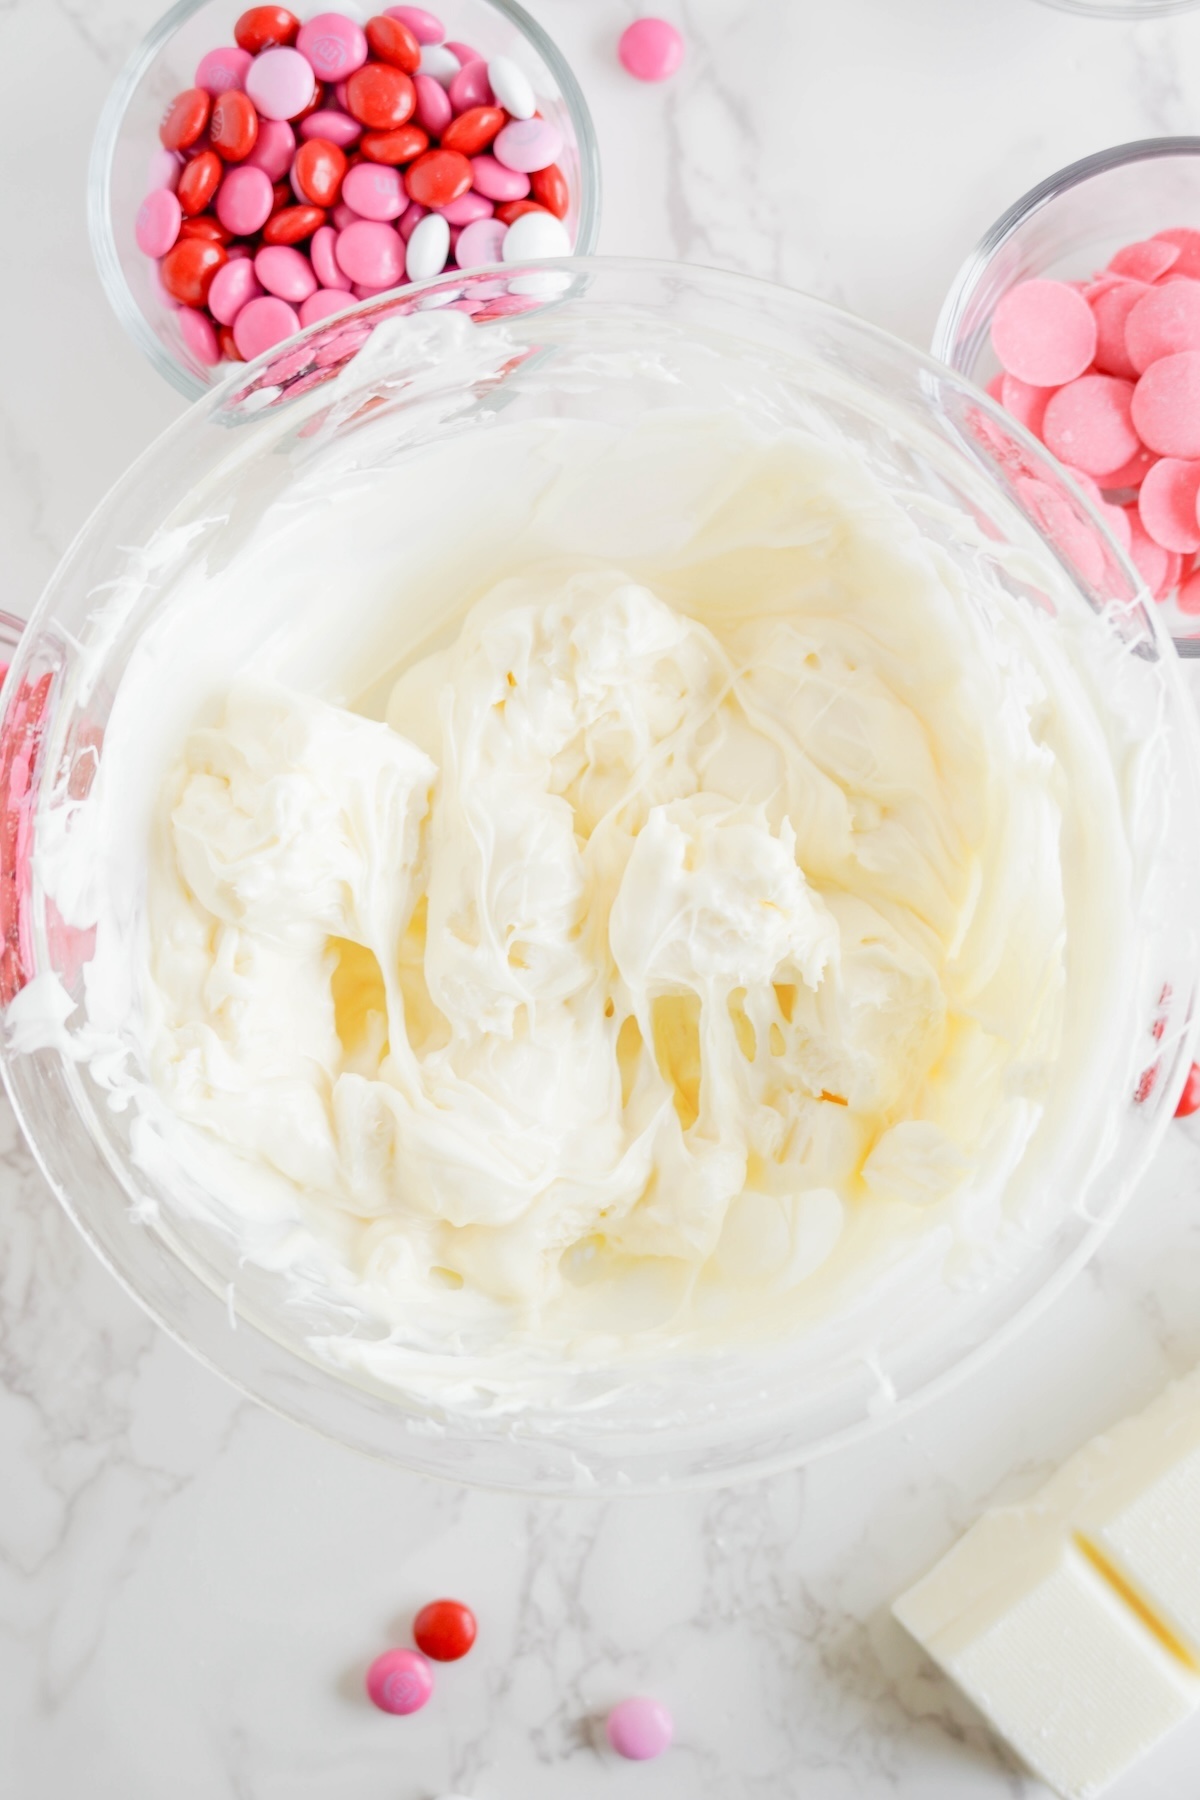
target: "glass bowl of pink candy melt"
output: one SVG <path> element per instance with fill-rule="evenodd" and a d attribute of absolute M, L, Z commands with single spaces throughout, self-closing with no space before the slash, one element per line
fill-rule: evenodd
<path fill-rule="evenodd" d="M 947 297 L 935 331 L 933 353 L 983 387 L 1062 460 L 1150 589 L 1181 654 L 1200 657 L 1200 398 L 1194 403 L 1189 389 L 1200 386 L 1200 137 L 1146 140 L 1098 152 L 1053 175 L 1013 204 L 965 261 Z"/>
<path fill-rule="evenodd" d="M 235 26 L 250 9 L 240 0 L 180 0 L 140 42 L 108 97 L 94 143 L 89 178 L 89 229 L 95 259 L 108 299 L 131 338 L 172 385 L 192 400 L 225 378 L 238 359 L 261 354 L 286 331 L 334 314 L 334 284 L 344 284 L 346 305 L 402 281 L 453 269 L 459 236 L 477 217 L 462 221 L 451 211 L 449 250 L 437 241 L 440 225 L 427 228 L 422 252 L 409 247 L 422 208 L 403 194 L 408 166 L 369 161 L 356 181 L 396 187 L 397 200 L 358 218 L 340 202 L 322 210 L 326 229 L 314 251 L 315 234 L 267 239 L 275 265 L 266 288 L 257 281 L 256 263 L 240 277 L 223 269 L 218 314 L 181 304 L 164 286 L 162 255 L 180 243 L 179 211 L 172 200 L 183 174 L 209 150 L 213 115 L 223 90 L 243 94 L 249 55 L 235 43 Z M 556 164 L 566 189 L 558 202 L 562 226 L 553 245 L 522 244 L 519 259 L 594 249 L 599 226 L 600 180 L 596 136 L 581 90 L 562 54 L 536 21 L 512 0 L 440 0 L 435 8 L 393 8 L 397 15 L 417 15 L 421 50 L 440 59 L 436 84 L 451 98 L 450 59 L 465 64 L 470 49 L 483 66 L 503 57 L 557 140 Z M 272 123 L 270 144 L 258 118 L 258 141 L 244 157 L 221 150 L 217 190 L 194 219 L 183 208 L 182 233 L 220 223 L 220 189 L 234 171 L 265 170 L 274 186 L 274 211 L 304 204 L 293 161 L 314 130 L 300 117 Z M 171 102 L 197 86 L 211 95 L 208 123 L 199 139 L 180 153 L 165 149 L 159 131 Z M 330 4 L 252 10 L 288 13 L 302 24 L 338 13 L 349 24 L 334 33 L 349 42 L 370 20 L 386 13 L 383 0 L 330 0 Z M 332 78 L 319 84 L 320 116 L 339 115 L 329 133 L 353 168 L 363 134 L 345 110 L 346 94 Z M 360 224 L 359 239 L 387 237 L 390 257 L 375 243 L 359 245 L 372 253 L 351 278 L 334 257 L 334 233 L 349 223 Z M 476 203 L 478 213 L 521 203 L 532 178 L 517 173 L 517 185 L 490 200 L 472 188 L 458 205 Z M 254 299 L 263 331 L 237 330 L 237 313 Z M 500 260 L 497 243 L 476 243 L 472 263 Z M 502 100 L 489 94 L 454 96 L 454 118 L 470 103 Z M 250 260 L 240 239 L 232 239 L 233 261 Z M 406 216 L 385 217 L 403 202 Z M 486 145 L 482 160 L 496 161 Z M 410 122 L 419 131 L 421 111 Z"/>

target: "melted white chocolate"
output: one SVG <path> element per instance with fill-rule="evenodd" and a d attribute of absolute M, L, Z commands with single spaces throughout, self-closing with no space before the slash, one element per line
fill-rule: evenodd
<path fill-rule="evenodd" d="M 119 692 L 85 829 L 43 859 L 65 913 L 100 921 L 88 1019 L 106 1074 L 137 1112 L 136 1154 L 159 1191 L 221 1219 L 245 1254 L 336 1295 L 388 1341 L 344 1343 L 336 1353 L 408 1382 L 424 1352 L 487 1350 L 486 1382 L 504 1383 L 498 1345 L 569 1346 L 573 1356 L 787 1329 L 865 1294 L 908 1256 L 997 1255 L 1062 1212 L 1061 1172 L 1124 1057 L 1108 1028 L 1130 977 L 1121 955 L 1129 856 L 1115 752 L 1058 627 L 981 577 L 978 593 L 880 488 L 838 450 L 795 433 L 758 434 L 731 415 L 678 415 L 630 430 L 527 423 L 462 441 L 414 464 L 331 477 L 321 500 L 290 495 L 224 563 L 182 578 Z M 505 495 L 461 540 L 420 535 L 442 456 L 473 491 Z"/>

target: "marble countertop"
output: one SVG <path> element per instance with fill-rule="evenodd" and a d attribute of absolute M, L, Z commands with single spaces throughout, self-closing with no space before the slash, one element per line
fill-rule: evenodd
<path fill-rule="evenodd" d="M 1025 1337 L 968 1384 L 904 1425 L 807 1470 L 730 1491 L 608 1503 L 537 1503 L 439 1487 L 357 1459 L 245 1403 L 160 1334 L 94 1261 L 47 1193 L 6 1112 L 0 1118 L 0 1795 L 28 1800 L 429 1800 L 448 1791 L 482 1800 L 990 1800 L 1045 1792 L 1018 1772 L 975 1716 L 888 1620 L 886 1605 L 992 1501 L 1026 1492 L 1068 1452 L 1200 1358 L 1200 1132 L 1177 1126 L 1105 1251 Z M 637 8 L 623 0 L 530 0 L 577 69 L 596 114 L 607 182 L 601 251 L 681 258 L 765 274 L 832 299 L 923 345 L 963 254 L 1009 201 L 1057 166 L 1115 141 L 1195 129 L 1200 98 L 1200 14 L 1135 27 L 1080 19 L 1022 0 L 659 0 L 689 39 L 687 68 L 668 90 L 635 87 L 614 64 L 613 41 Z M 0 503 L 7 608 L 26 613 L 72 535 L 113 478 L 181 408 L 125 339 L 103 301 L 85 240 L 84 169 L 97 111 L 120 62 L 159 9 L 157 0 L 3 0 L 0 19 L 8 279 L 1 285 Z M 483 1621 L 477 1653 L 442 1676 L 436 1702 L 408 1722 L 382 1718 L 360 1698 L 364 1660 L 404 1633 L 416 1605 L 447 1590 L 471 1601 Z M 623 1765 L 601 1750 L 596 1721 L 616 1698 L 643 1690 L 664 1698 L 677 1716 L 678 1746 L 655 1765 Z M 1117 1789 L 1117 1800 L 1195 1800 L 1200 1720 Z"/>

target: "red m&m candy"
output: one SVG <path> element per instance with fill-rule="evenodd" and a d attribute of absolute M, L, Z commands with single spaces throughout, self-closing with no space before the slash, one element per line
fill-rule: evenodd
<path fill-rule="evenodd" d="M 312 236 L 315 231 L 326 223 L 326 210 L 316 205 L 283 207 L 273 214 L 262 228 L 262 240 L 269 245 L 293 245 Z"/>
<path fill-rule="evenodd" d="M 443 149 L 456 151 L 468 157 L 481 153 L 496 137 L 507 121 L 507 114 L 500 108 L 488 105 L 477 105 L 459 113 L 446 128 L 442 135 Z"/>
<path fill-rule="evenodd" d="M 214 103 L 209 125 L 209 138 L 212 146 L 226 162 L 237 162 L 243 160 L 255 146 L 259 132 L 259 117 L 254 104 L 243 91 L 233 90 L 220 96 Z"/>
<path fill-rule="evenodd" d="M 1192 1063 L 1176 1109 L 1175 1117 L 1188 1117 L 1200 1110 L 1200 1064 Z"/>
<path fill-rule="evenodd" d="M 420 61 L 421 47 L 411 29 L 400 19 L 393 16 L 382 15 L 369 19 L 364 29 L 372 57 L 398 68 L 410 76 L 417 72 Z"/>
<path fill-rule="evenodd" d="M 417 1615 L 413 1627 L 413 1637 L 421 1651 L 434 1661 L 447 1662 L 458 1660 L 468 1653 L 476 1640 L 477 1626 L 475 1616 L 467 1606 L 454 1600 L 442 1599 L 427 1604 Z"/>
<path fill-rule="evenodd" d="M 429 136 L 416 125 L 406 125 L 385 133 L 364 133 L 359 147 L 365 159 L 382 164 L 396 166 L 412 161 L 429 147 Z"/>
<path fill-rule="evenodd" d="M 471 164 L 465 155 L 452 150 L 431 150 L 420 157 L 409 166 L 405 178 L 410 198 L 427 207 L 436 208 L 444 206 L 468 191 L 472 184 L 473 174 Z"/>
<path fill-rule="evenodd" d="M 196 87 L 185 91 L 176 96 L 167 109 L 159 128 L 160 139 L 165 148 L 172 150 L 188 149 L 200 139 L 208 123 L 213 100 L 206 90 Z"/>
<path fill-rule="evenodd" d="M 569 190 L 566 178 L 558 164 L 553 163 L 530 174 L 532 198 L 559 219 L 565 218 L 569 209 Z"/>
<path fill-rule="evenodd" d="M 167 253 L 160 264 L 163 283 L 168 293 L 184 305 L 198 307 L 205 304 L 209 287 L 217 272 L 229 259 L 223 245 L 206 237 L 181 237 Z"/>
<path fill-rule="evenodd" d="M 347 111 L 363 125 L 374 131 L 391 131 L 407 123 L 416 109 L 416 91 L 411 76 L 386 63 L 369 62 L 351 75 L 345 85 Z"/>
<path fill-rule="evenodd" d="M 312 138 L 305 141 L 296 155 L 293 167 L 296 182 L 305 200 L 316 206 L 329 207 L 337 202 L 347 167 L 347 157 L 340 147 L 327 140 Z"/>
<path fill-rule="evenodd" d="M 268 48 L 293 45 L 300 30 L 300 20 L 283 6 L 261 5 L 250 9 L 240 16 L 234 28 L 235 41 L 239 47 L 255 55 Z"/>
<path fill-rule="evenodd" d="M 176 191 L 179 204 L 184 214 L 190 217 L 204 212 L 215 195 L 224 173 L 224 165 L 215 151 L 206 150 L 193 158 L 182 171 Z"/>

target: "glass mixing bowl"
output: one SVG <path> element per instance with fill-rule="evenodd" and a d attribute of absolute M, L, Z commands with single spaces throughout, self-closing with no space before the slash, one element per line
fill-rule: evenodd
<path fill-rule="evenodd" d="M 139 250 L 134 235 L 137 213 L 147 191 L 149 162 L 159 146 L 158 127 L 173 95 L 193 85 L 196 66 L 207 51 L 233 43 L 233 24 L 246 8 L 242 0 L 178 0 L 138 45 L 109 94 L 97 128 L 88 175 L 88 220 L 93 255 L 108 299 L 125 330 L 161 374 L 191 401 L 227 378 L 231 365 L 202 366 L 189 351 L 178 328 L 177 313 L 165 302 L 156 282 L 156 264 Z M 572 202 L 566 221 L 576 253 L 586 255 L 595 249 L 600 219 L 600 166 L 595 132 L 583 93 L 563 55 L 541 26 L 514 0 L 440 0 L 435 10 L 451 39 L 468 42 L 486 57 L 510 55 L 532 79 L 542 113 L 559 127 L 565 143 L 560 162 L 571 188 Z M 339 0 L 333 8 L 366 19 L 381 8 Z M 323 9 L 315 5 L 297 10 L 305 18 Z"/>
<path fill-rule="evenodd" d="M 1102 269 L 1121 246 L 1177 226 L 1200 227 L 1200 136 L 1137 141 L 1095 153 L 1053 174 L 1019 199 L 994 224 L 964 262 L 950 288 L 935 327 L 932 354 L 982 387 L 1000 370 L 989 337 L 995 306 L 1009 289 L 1032 278 L 1086 279 Z M 1180 612 L 1173 599 L 1159 607 L 1181 655 L 1200 658 L 1197 620 Z"/>
<path fill-rule="evenodd" d="M 532 1405 L 509 1422 L 440 1411 L 364 1374 L 335 1369 L 313 1350 L 313 1336 L 336 1328 L 318 1301 L 299 1303 L 271 1273 L 239 1261 L 236 1245 L 168 1204 L 132 1159 L 129 1115 L 113 1111 L 70 1046 L 22 1048 L 10 1019 L 2 1065 L 13 1103 L 52 1187 L 96 1251 L 167 1331 L 251 1395 L 336 1439 L 425 1473 L 530 1491 L 627 1490 L 718 1480 L 792 1464 L 890 1421 L 970 1368 L 1056 1294 L 1109 1228 L 1169 1122 L 1189 1063 L 1200 951 L 1193 902 L 1200 873 L 1200 780 L 1195 723 L 1171 648 L 1129 569 L 1053 461 L 961 376 L 835 308 L 750 278 L 666 265 L 574 260 L 415 286 L 311 330 L 197 403 L 129 470 L 86 525 L 36 608 L 4 690 L 0 734 L 4 1000 L 48 969 L 78 998 L 93 950 L 89 937 L 67 927 L 38 885 L 38 845 L 67 802 L 83 800 L 103 756 L 112 700 L 175 571 L 201 541 L 215 559 L 298 479 L 331 467 L 396 466 L 466 435 L 545 417 L 633 425 L 658 409 L 733 404 L 769 430 L 793 423 L 848 449 L 977 591 L 982 569 L 1021 604 L 1053 611 L 1099 643 L 1147 708 L 1168 760 L 1155 796 L 1166 812 L 1159 847 L 1135 875 L 1143 896 L 1137 999 L 1120 1022 L 1125 1071 L 1106 1115 L 1101 1156 L 1092 1143 L 1063 1213 L 990 1287 L 945 1291 L 937 1307 L 893 1289 L 844 1330 L 699 1362 L 665 1355 L 616 1381 L 568 1377 L 569 1408 Z M 466 352 L 432 357 L 386 322 L 447 304 L 472 313 Z M 153 559 L 142 549 L 165 522 Z"/>
<path fill-rule="evenodd" d="M 1042 3 L 1059 10 L 1098 18 L 1132 20 L 1137 20 L 1185 12 L 1194 8 L 1200 0 L 1042 0 Z"/>

